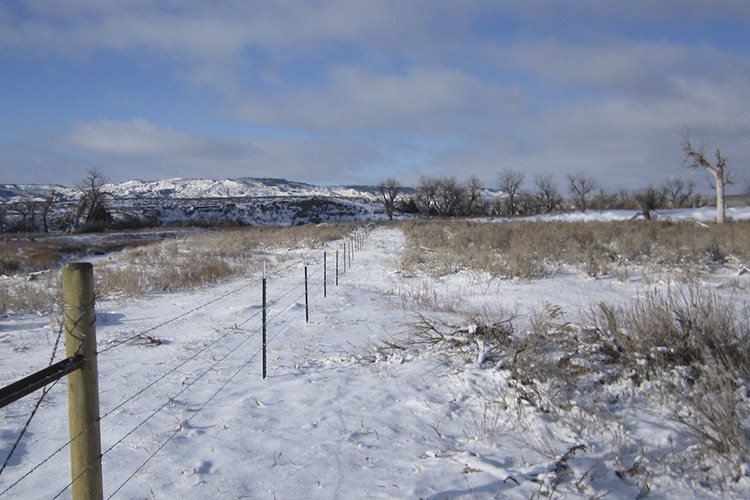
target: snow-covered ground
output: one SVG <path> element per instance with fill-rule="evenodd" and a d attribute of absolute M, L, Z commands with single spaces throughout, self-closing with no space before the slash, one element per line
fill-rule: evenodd
<path fill-rule="evenodd" d="M 615 462 L 628 471 L 657 458 L 654 450 L 682 450 L 680 429 L 665 417 L 669 411 L 626 385 L 611 388 L 613 400 L 627 394 L 634 403 L 603 424 L 581 409 L 576 425 L 539 413 L 521 415 L 506 411 L 500 403 L 509 396 L 507 374 L 443 357 L 428 349 L 382 347 L 389 341 L 403 346 L 418 312 L 437 304 L 453 318 L 504 310 L 524 311 L 558 305 L 565 320 L 576 321 L 593 302 L 625 302 L 645 290 L 668 286 L 662 278 L 592 279 L 572 271 L 537 281 L 498 280 L 467 271 L 436 280 L 401 274 L 402 233 L 397 228 L 379 227 L 371 233 L 336 287 L 334 283 L 333 244 L 328 249 L 328 297 L 322 297 L 322 248 L 283 256 L 276 269 L 269 269 L 268 379 L 261 379 L 260 283 L 256 276 L 192 292 L 148 296 L 144 299 L 100 300 L 97 305 L 104 486 L 105 498 L 435 498 L 528 498 L 554 491 L 554 497 L 633 498 L 645 492 L 643 479 L 619 474 Z M 0 498 L 70 497 L 66 394 L 64 378 L 49 394 L 0 479 Z M 47 365 L 57 329 L 46 317 L 10 315 L 0 321 L 0 386 Z M 743 475 L 729 490 L 704 489 L 699 478 L 670 472 L 646 478 L 653 498 L 717 498 L 750 496 L 750 477 Z M 38 397 L 38 392 L 0 411 L 0 460 L 4 460 Z M 305 324 L 303 262 L 308 263 L 310 278 L 310 322 Z M 717 276 L 711 287 L 731 276 Z"/>

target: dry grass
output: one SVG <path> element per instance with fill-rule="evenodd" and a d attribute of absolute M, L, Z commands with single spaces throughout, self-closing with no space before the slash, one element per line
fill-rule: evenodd
<path fill-rule="evenodd" d="M 59 310 L 62 299 L 62 289 L 58 273 L 47 273 L 32 281 L 12 282 L 8 281 L 0 282 L 0 314 L 9 311 L 25 313 L 47 313 L 54 310 Z"/>
<path fill-rule="evenodd" d="M 524 407 L 571 424 L 583 433 L 582 426 L 595 424 L 582 422 L 576 412 L 585 407 L 592 422 L 607 416 L 608 385 L 630 381 L 633 388 L 643 387 L 644 395 L 673 408 L 672 419 L 686 431 L 700 456 L 690 465 L 698 469 L 715 459 L 729 461 L 737 471 L 750 453 L 750 430 L 747 425 L 750 414 L 750 393 L 746 390 L 750 377 L 750 311 L 738 308 L 718 295 L 697 286 L 684 286 L 664 293 L 652 292 L 621 307 L 601 305 L 592 311 L 588 327 L 566 322 L 560 307 L 548 304 L 524 317 L 501 310 L 494 320 L 469 318 L 458 324 L 421 315 L 412 328 L 411 346 L 437 350 L 454 363 L 471 363 L 484 368 L 507 372 L 508 384 L 497 395 L 483 395 L 489 402 L 504 401 L 521 415 Z M 517 326 L 528 323 L 528 328 L 522 331 Z M 614 405 L 626 403 L 618 399 Z"/>
<path fill-rule="evenodd" d="M 645 377 L 681 366 L 703 366 L 711 364 L 739 378 L 750 378 L 750 326 L 746 312 L 740 313 L 733 303 L 696 285 L 671 290 L 666 293 L 652 292 L 624 307 L 612 307 L 601 303 L 592 316 L 593 328 L 588 333 L 596 336 L 620 362 Z"/>
<path fill-rule="evenodd" d="M 613 308 L 602 305 L 594 316 L 595 329 L 589 332 L 611 355 L 613 360 L 638 382 L 643 379 L 655 380 L 662 384 L 668 397 L 676 401 L 673 418 L 687 429 L 697 443 L 706 449 L 720 454 L 739 465 L 750 452 L 750 429 L 746 429 L 744 423 L 749 415 L 747 385 L 750 380 L 750 316 L 747 310 L 738 311 L 734 304 L 702 288 L 691 286 L 686 289 L 670 290 L 667 294 L 651 293 L 625 307 Z"/>
<path fill-rule="evenodd" d="M 691 222 L 677 223 L 658 223 L 642 221 L 595 222 L 572 222 L 568 223 L 521 221 L 490 223 L 440 220 L 408 222 L 402 225 L 407 241 L 401 264 L 408 271 L 419 269 L 433 275 L 446 275 L 461 269 L 472 269 L 503 277 L 540 278 L 559 269 L 562 265 L 575 265 L 591 276 L 604 275 L 624 265 L 633 263 L 664 267 L 678 267 L 721 263 L 730 257 L 750 262 L 750 222 L 732 222 L 721 225 L 702 225 Z"/>
<path fill-rule="evenodd" d="M 210 231 L 183 238 L 147 244 L 138 240 L 115 257 L 95 263 L 96 292 L 99 297 L 126 296 L 139 296 L 147 293 L 182 290 L 199 287 L 258 271 L 267 259 L 269 264 L 284 258 L 285 253 L 316 247 L 346 237 L 356 228 L 356 224 L 324 224 L 287 228 L 247 228 Z M 49 312 L 56 309 L 60 301 L 60 285 L 56 282 L 58 273 L 51 272 L 42 280 L 31 282 L 22 281 L 18 278 L 0 284 L 0 312 Z M 114 246 L 93 245 L 83 248 L 81 244 L 28 242 L 17 243 L 5 242 L 7 252 L 0 264 L 26 272 L 59 266 L 61 257 L 70 252 L 102 252 L 122 249 L 122 241 Z M 45 261 L 42 255 L 52 255 Z"/>
<path fill-rule="evenodd" d="M 664 472 L 653 467 L 674 467 L 682 473 L 695 473 L 724 485 L 724 470 L 741 470 L 750 452 L 750 391 L 750 313 L 725 293 L 715 293 L 698 284 L 700 274 L 726 264 L 746 266 L 750 258 L 750 222 L 732 222 L 722 225 L 693 223 L 615 222 L 519 222 L 483 223 L 460 221 L 420 221 L 403 224 L 407 242 L 401 265 L 407 272 L 435 277 L 466 269 L 504 278 L 541 278 L 565 266 L 576 267 L 590 276 L 619 276 L 636 266 L 653 274 L 677 272 L 681 283 L 664 292 L 653 291 L 620 307 L 601 304 L 593 308 L 585 325 L 569 324 L 559 308 L 549 304 L 520 318 L 499 314 L 497 320 L 469 318 L 459 325 L 422 316 L 413 326 L 413 346 L 438 350 L 451 363 L 473 363 L 487 369 L 502 370 L 508 382 L 498 394 L 482 395 L 490 406 L 500 401 L 509 413 L 516 413 L 521 428 L 530 411 L 569 425 L 577 432 L 606 432 L 612 406 L 623 406 L 631 393 L 672 408 L 671 418 L 684 433 L 683 449 L 690 453 L 668 457 L 656 449 L 653 456 L 664 456 L 657 465 L 613 465 L 621 475 L 647 477 Z M 475 427 L 493 429 L 493 419 L 486 412 Z M 612 401 L 610 386 L 629 388 Z M 716 467 L 717 463 L 729 463 L 730 467 Z M 521 332 L 518 324 L 529 325 Z"/>

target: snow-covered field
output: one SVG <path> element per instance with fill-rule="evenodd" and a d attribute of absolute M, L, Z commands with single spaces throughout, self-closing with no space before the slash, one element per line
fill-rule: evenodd
<path fill-rule="evenodd" d="M 192 292 L 148 296 L 144 299 L 101 300 L 97 303 L 104 494 L 116 498 L 528 498 L 533 497 L 632 498 L 647 494 L 656 498 L 747 498 L 750 494 L 749 466 L 726 473 L 736 481 L 706 487 L 702 477 L 679 473 L 659 463 L 689 452 L 683 429 L 668 418 L 671 409 L 650 397 L 648 384 L 637 388 L 624 381 L 609 388 L 609 399 L 572 409 L 563 421 L 514 403 L 508 374 L 407 342 L 418 312 L 429 314 L 430 305 L 440 305 L 442 318 L 459 322 L 468 316 L 512 309 L 521 313 L 554 306 L 561 321 L 579 322 L 593 302 L 622 303 L 652 289 L 664 289 L 670 285 L 666 277 L 633 275 L 628 279 L 592 279 L 574 270 L 536 281 L 501 280 L 465 271 L 436 280 L 400 272 L 404 236 L 396 227 L 378 227 L 370 234 L 338 285 L 334 286 L 333 244 L 328 249 L 328 297 L 323 297 L 322 248 L 285 255 L 280 251 L 278 266 L 269 270 L 268 379 L 261 379 L 260 282 L 257 278 L 233 281 Z M 51 390 L 0 478 L 0 498 L 70 498 L 66 393 L 64 379 Z M 47 317 L 10 315 L 0 321 L 0 386 L 46 365 L 56 337 L 56 325 Z M 0 411 L 0 461 L 6 456 L 39 396 L 38 392 Z M 716 286 L 739 278 L 726 269 L 704 283 L 742 304 L 747 302 L 747 289 Z M 305 324 L 303 262 L 308 263 L 310 276 L 310 322 Z M 587 413 L 595 406 L 604 416 Z"/>

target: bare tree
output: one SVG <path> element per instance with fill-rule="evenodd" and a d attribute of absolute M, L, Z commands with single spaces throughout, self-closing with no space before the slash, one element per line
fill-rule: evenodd
<path fill-rule="evenodd" d="M 482 200 L 482 193 L 484 190 L 484 186 L 480 179 L 476 176 L 472 174 L 466 182 L 464 189 L 465 197 L 465 202 L 462 211 L 465 216 L 471 215 L 480 208 L 479 206 Z"/>
<path fill-rule="evenodd" d="M 49 224 L 48 226 L 49 215 L 55 202 L 56 195 L 56 191 L 53 189 L 45 194 L 43 201 L 41 205 L 43 228 L 45 233 L 49 232 Z"/>
<path fill-rule="evenodd" d="M 525 177 L 524 173 L 515 171 L 508 167 L 506 167 L 500 175 L 499 180 L 499 188 L 507 194 L 507 215 L 513 216 L 518 212 L 517 201 L 517 196 Z"/>
<path fill-rule="evenodd" d="M 688 205 L 693 197 L 695 188 L 695 182 L 691 180 L 687 182 L 682 178 L 678 177 L 673 179 L 668 179 L 665 184 L 664 189 L 670 205 L 673 208 L 682 208 L 688 206 Z"/>
<path fill-rule="evenodd" d="M 659 190 L 650 185 L 649 187 L 644 190 L 634 193 L 633 197 L 638 203 L 641 212 L 635 216 L 642 215 L 647 220 L 653 220 L 652 212 L 663 205 L 665 201 L 665 194 L 663 190 Z"/>
<path fill-rule="evenodd" d="M 597 185 L 596 181 L 590 176 L 580 172 L 578 173 L 568 175 L 569 187 L 570 195 L 574 198 L 575 204 L 577 209 L 586 212 L 588 205 L 587 203 L 589 195 Z"/>
<path fill-rule="evenodd" d="M 527 190 L 519 190 L 516 194 L 516 213 L 523 216 L 534 215 L 538 213 L 540 208 L 536 196 L 531 192 Z"/>
<path fill-rule="evenodd" d="M 31 199 L 25 199 L 12 203 L 9 207 L 10 211 L 15 213 L 21 217 L 20 221 L 16 226 L 16 230 L 26 232 L 34 232 L 36 229 L 36 207 L 34 201 Z"/>
<path fill-rule="evenodd" d="M 382 202 L 389 220 L 393 220 L 393 217 L 396 204 L 396 200 L 400 191 L 401 187 L 400 183 L 394 178 L 390 177 L 376 186 L 381 197 L 381 204 Z"/>
<path fill-rule="evenodd" d="M 717 147 L 715 154 L 715 160 L 712 164 L 706 157 L 707 143 L 703 142 L 696 148 L 693 147 L 688 132 L 683 132 L 682 146 L 685 156 L 686 165 L 692 168 L 703 168 L 713 176 L 713 186 L 716 192 L 716 206 L 717 208 L 716 221 L 719 225 L 725 221 L 725 186 L 732 183 L 727 171 L 726 166 L 727 158 L 723 156 Z"/>
<path fill-rule="evenodd" d="M 438 182 L 435 178 L 422 177 L 416 189 L 415 197 L 415 201 L 420 211 L 424 213 L 429 218 L 435 209 L 438 190 Z"/>
<path fill-rule="evenodd" d="M 77 210 L 76 217 L 76 225 L 82 219 L 87 225 L 96 222 L 106 222 L 110 217 L 106 207 L 106 200 L 108 197 L 113 198 L 115 196 L 104 189 L 107 180 L 102 172 L 99 169 L 94 168 L 87 170 L 87 176 L 78 186 L 81 196 Z"/>
<path fill-rule="evenodd" d="M 0 233 L 1 233 L 5 232 L 6 222 L 7 211 L 7 207 L 4 205 L 0 205 Z"/>
<path fill-rule="evenodd" d="M 455 176 L 434 178 L 424 177 L 419 182 L 412 200 L 420 212 L 430 216 L 434 214 L 443 217 L 467 216 L 479 213 L 486 208 L 482 195 L 484 187 L 480 179 L 475 176 L 471 176 L 463 183 L 458 181 Z"/>
<path fill-rule="evenodd" d="M 438 188 L 436 197 L 438 214 L 445 217 L 449 217 L 458 215 L 465 196 L 465 189 L 455 177 L 445 177 L 437 179 Z"/>
<path fill-rule="evenodd" d="M 545 213 L 551 213 L 557 209 L 558 209 L 562 201 L 562 197 L 559 192 L 557 185 L 551 175 L 547 175 L 545 176 L 537 176 L 535 179 L 535 184 L 537 188 L 536 193 L 536 197 L 539 204 Z"/>

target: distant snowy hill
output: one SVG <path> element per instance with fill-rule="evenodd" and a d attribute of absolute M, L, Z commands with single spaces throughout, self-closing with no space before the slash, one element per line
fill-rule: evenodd
<path fill-rule="evenodd" d="M 374 200 L 376 193 L 375 188 L 370 186 L 354 186 L 326 187 L 280 179 L 258 178 L 244 178 L 219 180 L 174 178 L 170 179 L 151 181 L 134 180 L 105 186 L 106 190 L 118 198 L 127 199 L 131 198 L 188 199 L 266 197 L 338 197 Z M 53 189 L 61 198 L 77 198 L 78 192 L 75 188 L 55 185 L 0 184 L 0 202 L 11 202 L 30 198 L 42 198 Z"/>
<path fill-rule="evenodd" d="M 331 221 L 371 220 L 384 216 L 378 203 L 376 188 L 371 186 L 354 186 L 326 187 L 280 179 L 258 178 L 245 178 L 220 180 L 175 178 L 155 181 L 134 180 L 122 183 L 105 185 L 104 190 L 114 196 L 107 199 L 107 208 L 114 220 L 114 228 L 130 228 L 172 225 L 293 225 Z M 0 224 L 18 230 L 19 224 L 40 229 L 42 200 L 54 191 L 55 202 L 45 220 L 44 228 L 48 226 L 53 230 L 71 230 L 71 214 L 75 212 L 81 192 L 76 188 L 57 185 L 32 185 L 0 184 L 0 204 L 7 207 L 0 216 Z M 29 200 L 37 203 L 36 215 L 32 215 L 27 206 Z"/>

